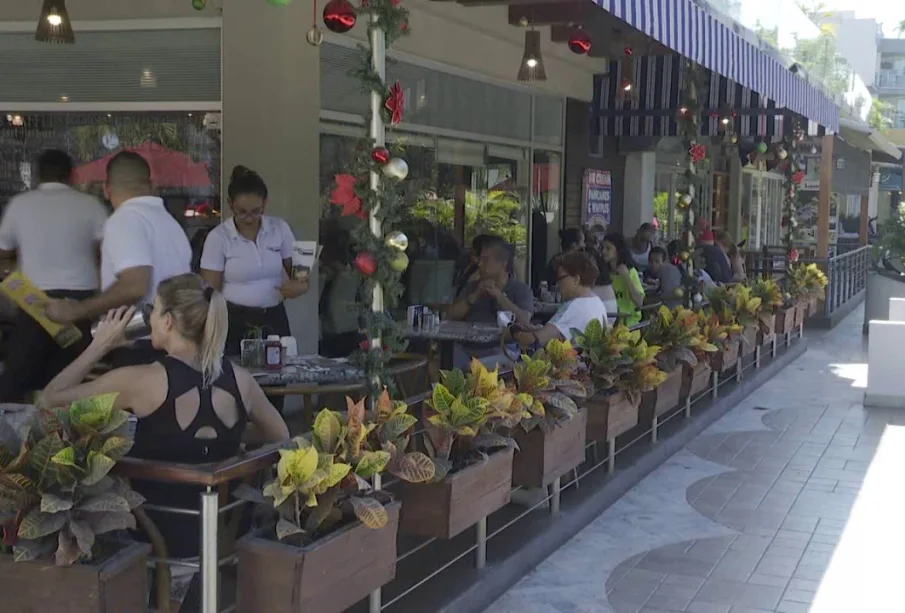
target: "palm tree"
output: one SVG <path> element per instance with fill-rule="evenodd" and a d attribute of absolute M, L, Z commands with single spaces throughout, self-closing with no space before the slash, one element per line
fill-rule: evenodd
<path fill-rule="evenodd" d="M 898 25 L 897 24 L 896 31 L 900 38 L 904 32 L 905 34 L 905 20 L 903 20 Z"/>

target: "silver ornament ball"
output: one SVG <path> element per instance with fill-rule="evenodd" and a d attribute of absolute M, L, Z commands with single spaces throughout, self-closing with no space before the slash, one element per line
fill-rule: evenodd
<path fill-rule="evenodd" d="M 409 243 L 408 237 L 401 231 L 393 231 L 388 233 L 385 240 L 386 245 L 391 248 L 403 252 L 407 250 Z"/>
<path fill-rule="evenodd" d="M 307 31 L 306 35 L 306 39 L 309 44 L 313 46 L 319 46 L 322 44 L 324 37 L 323 33 L 315 24 Z"/>
<path fill-rule="evenodd" d="M 402 181 L 407 177 L 409 170 L 407 162 L 401 158 L 392 158 L 383 166 L 382 171 L 386 177 Z"/>

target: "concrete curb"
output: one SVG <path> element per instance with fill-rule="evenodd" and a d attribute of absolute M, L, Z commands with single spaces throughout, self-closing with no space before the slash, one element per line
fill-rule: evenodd
<path fill-rule="evenodd" d="M 685 446 L 693 439 L 807 351 L 807 339 L 800 339 L 791 347 L 752 375 L 736 384 L 715 402 L 698 413 L 673 435 L 664 439 L 631 466 L 617 472 L 606 484 L 593 494 L 569 508 L 564 508 L 561 515 L 519 548 L 517 555 L 512 555 L 500 563 L 486 566 L 476 581 L 439 609 L 439 613 L 479 613 L 483 611 L 539 564 L 584 528 L 635 485 Z"/>

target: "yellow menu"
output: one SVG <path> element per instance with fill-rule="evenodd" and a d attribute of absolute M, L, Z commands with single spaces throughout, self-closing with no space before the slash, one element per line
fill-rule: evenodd
<path fill-rule="evenodd" d="M 81 339 L 82 334 L 77 327 L 72 324 L 61 324 L 53 321 L 46 317 L 43 310 L 43 306 L 49 299 L 45 292 L 35 286 L 30 280 L 17 270 L 8 275 L 0 285 L 0 290 L 12 300 L 25 312 L 41 325 L 61 347 L 68 347 Z"/>

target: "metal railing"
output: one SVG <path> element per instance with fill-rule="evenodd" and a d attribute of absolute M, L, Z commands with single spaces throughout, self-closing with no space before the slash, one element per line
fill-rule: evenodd
<path fill-rule="evenodd" d="M 882 89 L 884 88 L 897 89 L 905 89 L 905 74 L 887 70 L 888 71 L 881 71 L 878 76 L 877 83 L 878 87 Z"/>
<path fill-rule="evenodd" d="M 823 316 L 828 317 L 855 297 L 866 288 L 868 271 L 870 263 L 870 246 L 864 246 L 829 258 L 804 260 L 808 263 L 817 263 L 827 276 L 828 282 L 823 307 Z"/>

